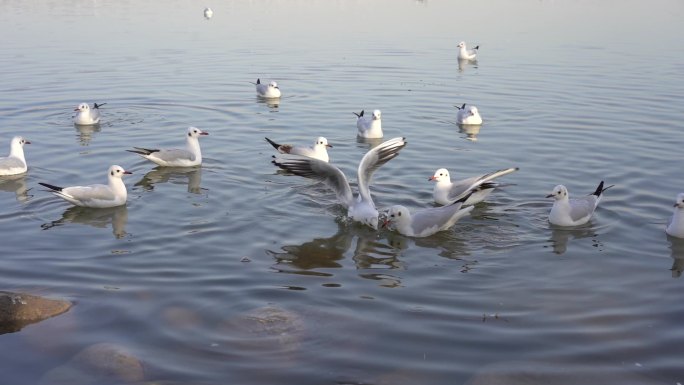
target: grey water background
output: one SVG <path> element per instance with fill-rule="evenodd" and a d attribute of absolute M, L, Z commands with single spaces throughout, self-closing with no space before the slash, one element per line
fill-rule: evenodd
<path fill-rule="evenodd" d="M 30 169 L 24 177 L 0 179 L 0 289 L 67 298 L 77 303 L 69 313 L 0 337 L 1 383 L 32 384 L 88 346 L 104 341 L 126 347 L 145 364 L 145 379 L 214 384 L 483 384 L 499 375 L 514 383 L 516 374 L 528 373 L 527 383 L 684 383 L 684 244 L 664 235 L 676 194 L 683 191 L 682 136 L 684 84 L 683 3 L 677 0 L 639 1 L 448 1 L 444 0 L 310 1 L 6 1 L 0 2 L 0 141 L 5 153 L 12 135 L 21 134 L 34 143 L 25 148 Z M 372 187 L 378 207 L 402 204 L 414 209 L 432 206 L 430 174 L 444 166 L 458 179 L 516 165 L 521 170 L 500 180 L 512 184 L 498 191 L 451 230 L 420 240 L 349 224 L 330 190 L 303 178 L 279 174 L 269 162 L 274 151 L 262 138 L 307 145 L 322 134 L 334 145 L 330 157 L 354 182 L 357 163 L 372 144 L 356 141 L 354 111 L 382 109 L 385 138 L 405 136 L 409 143 L 400 155 L 377 172 Z M 110 164 L 118 164 L 135 173 L 125 179 L 130 195 L 126 207 L 103 210 L 75 209 L 40 188 L 39 181 L 62 185 L 103 183 Z M 575 195 L 591 193 L 601 179 L 612 184 L 590 224 L 571 230 L 552 229 L 545 219 L 552 203 L 543 197 L 561 182 Z M 200 169 L 163 170 L 123 150 L 132 147 L 182 147 L 184 131 L 191 124 L 211 133 L 200 140 L 205 160 Z M 248 334 L 233 321 L 264 308 L 279 309 L 287 326 L 281 335 Z M 80 102 L 106 102 L 100 126 L 85 128 L 72 125 L 73 108 Z M 476 104 L 485 122 L 479 130 L 462 130 L 455 124 L 456 104 Z M 257 78 L 278 80 L 284 95 L 277 105 L 258 100 L 250 83 Z M 458 63 L 456 45 L 461 40 L 481 46 L 478 63 Z M 202 18 L 205 5 L 214 8 L 214 19 Z"/>

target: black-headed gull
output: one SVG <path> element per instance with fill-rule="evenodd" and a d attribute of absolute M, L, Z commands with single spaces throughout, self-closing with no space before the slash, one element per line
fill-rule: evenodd
<path fill-rule="evenodd" d="M 474 206 L 463 207 L 464 202 L 471 196 L 467 195 L 452 204 L 445 206 L 429 208 L 416 211 L 412 214 L 406 207 L 400 205 L 396 205 L 389 208 L 383 227 L 388 227 L 397 231 L 402 235 L 414 237 L 426 237 L 450 228 L 461 218 L 469 214 L 474 208 Z"/>
<path fill-rule="evenodd" d="M 433 197 L 436 203 L 443 205 L 449 205 L 462 197 L 466 194 L 472 191 L 469 199 L 464 202 L 464 206 L 473 205 L 483 201 L 494 189 L 500 185 L 491 181 L 496 178 L 507 175 L 520 169 L 516 167 L 500 170 L 490 173 L 461 180 L 453 182 L 451 181 L 449 171 L 444 168 L 439 169 L 427 180 L 432 181 L 436 181 L 433 191 Z"/>
<path fill-rule="evenodd" d="M 457 116 L 457 124 L 462 125 L 482 125 L 482 119 L 476 106 L 466 106 L 466 102 L 461 106 L 454 106 L 458 109 Z"/>
<path fill-rule="evenodd" d="M 283 154 L 287 154 L 300 155 L 322 160 L 325 162 L 329 162 L 329 156 L 326 148 L 332 148 L 333 146 L 329 144 L 325 137 L 318 137 L 313 147 L 305 146 L 296 146 L 289 144 L 279 144 L 266 137 L 265 140 L 269 143 L 279 152 Z"/>
<path fill-rule="evenodd" d="M 26 144 L 32 144 L 20 136 L 16 136 L 11 140 L 10 149 L 10 154 L 6 157 L 0 157 L 0 176 L 5 176 L 21 174 L 27 172 L 27 165 L 24 154 L 23 147 Z"/>
<path fill-rule="evenodd" d="M 577 226 L 587 223 L 590 219 L 601 199 L 603 192 L 609 188 L 613 187 L 613 185 L 603 188 L 605 182 L 601 181 L 596 190 L 591 194 L 584 197 L 573 199 L 569 199 L 569 194 L 567 188 L 562 185 L 555 186 L 551 194 L 545 197 L 554 199 L 554 203 L 548 218 L 551 224 L 559 226 Z"/>
<path fill-rule="evenodd" d="M 465 42 L 461 41 L 458 45 L 457 47 L 459 48 L 458 59 L 465 60 L 472 60 L 476 59 L 477 51 L 479 49 L 479 45 L 471 49 L 467 49 L 466 44 Z"/>
<path fill-rule="evenodd" d="M 676 198 L 673 214 L 670 223 L 666 229 L 666 233 L 674 237 L 680 238 L 684 238 L 684 193 L 679 193 Z"/>
<path fill-rule="evenodd" d="M 209 20 L 210 19 L 213 17 L 213 10 L 210 8 L 208 7 L 204 9 L 204 15 L 205 19 Z"/>
<path fill-rule="evenodd" d="M 367 152 L 362 159 L 357 169 L 358 187 L 358 196 L 354 198 L 349 182 L 342 171 L 335 166 L 317 159 L 299 156 L 283 155 L 275 157 L 274 164 L 297 175 L 322 181 L 335 191 L 339 201 L 349 210 L 347 214 L 352 220 L 360 222 L 377 230 L 378 226 L 378 212 L 372 199 L 369 188 L 370 181 L 375 170 L 398 155 L 400 150 L 407 145 L 405 138 L 397 137 L 382 143 Z"/>
<path fill-rule="evenodd" d="M 354 113 L 357 117 L 357 126 L 358 132 L 357 136 L 364 138 L 375 139 L 384 137 L 383 136 L 381 117 L 381 111 L 376 109 L 373 112 L 371 117 L 364 117 L 364 109 L 359 113 Z"/>
<path fill-rule="evenodd" d="M 195 127 L 188 127 L 186 135 L 186 149 L 153 149 L 134 147 L 134 150 L 125 150 L 127 151 L 139 154 L 140 156 L 153 162 L 160 166 L 169 167 L 190 167 L 202 164 L 202 156 L 198 138 L 204 135 L 208 135 L 208 132 L 203 131 Z"/>
<path fill-rule="evenodd" d="M 117 165 L 112 165 L 108 171 L 108 185 L 97 184 L 85 186 L 61 187 L 45 183 L 39 182 L 39 184 L 50 189 L 53 194 L 77 206 L 83 207 L 100 208 L 115 207 L 125 204 L 127 199 L 127 192 L 126 187 L 122 180 L 123 174 L 133 174 Z"/>
<path fill-rule="evenodd" d="M 100 115 L 99 108 L 107 103 L 97 104 L 96 102 L 92 108 L 86 103 L 81 103 L 73 110 L 77 112 L 74 118 L 74 124 L 79 125 L 94 125 L 100 123 Z"/>
<path fill-rule="evenodd" d="M 255 84 L 256 88 L 257 96 L 270 99 L 275 98 L 279 98 L 281 95 L 281 91 L 276 81 L 271 81 L 266 84 L 261 83 L 260 79 L 257 79 Z"/>

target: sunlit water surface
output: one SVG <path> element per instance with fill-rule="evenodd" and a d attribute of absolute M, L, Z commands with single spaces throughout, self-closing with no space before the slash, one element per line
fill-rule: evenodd
<path fill-rule="evenodd" d="M 0 2 L 0 137 L 4 154 L 12 135 L 21 134 L 34 143 L 26 147 L 30 170 L 24 177 L 0 179 L 1 289 L 71 299 L 76 305 L 69 313 L 0 337 L 0 373 L 5 384 L 35 384 L 86 347 L 103 341 L 125 347 L 144 364 L 146 380 L 215 384 L 489 384 L 503 377 L 510 383 L 560 384 L 617 383 L 684 384 L 684 246 L 664 234 L 676 193 L 683 191 L 684 47 L 681 43 L 684 4 L 680 1 L 513 1 L 473 2 L 440 0 L 199 2 L 193 1 L 7 1 Z M 414 209 L 432 206 L 429 176 L 443 166 L 457 179 L 517 165 L 521 171 L 501 179 L 511 185 L 496 192 L 451 230 L 420 240 L 348 224 L 333 194 L 321 184 L 277 172 L 270 161 L 274 151 L 263 139 L 308 144 L 322 134 L 334 145 L 330 158 L 355 182 L 355 166 L 372 144 L 356 141 L 354 112 L 382 109 L 385 137 L 405 136 L 410 144 L 376 174 L 372 188 L 378 207 L 402 204 Z M 64 185 L 104 182 L 110 164 L 118 164 L 135 173 L 125 179 L 130 194 L 126 207 L 103 210 L 75 209 L 45 191 L 38 181 Z M 552 203 L 543 197 L 561 182 L 575 195 L 591 193 L 601 179 L 612 185 L 591 223 L 573 230 L 552 229 L 545 219 Z M 211 133 L 201 139 L 205 162 L 200 169 L 157 169 L 125 148 L 181 146 L 189 124 Z M 99 127 L 77 127 L 72 124 L 73 108 L 80 102 L 106 102 Z M 278 80 L 284 95 L 277 105 L 258 100 L 250 83 L 258 78 Z M 486 121 L 479 129 L 458 129 L 455 104 L 476 104 Z M 458 63 L 455 46 L 461 40 L 482 46 L 477 63 Z M 258 314 L 276 314 L 280 324 L 260 330 Z M 211 5 L 215 18 L 206 21 L 201 13 Z"/>

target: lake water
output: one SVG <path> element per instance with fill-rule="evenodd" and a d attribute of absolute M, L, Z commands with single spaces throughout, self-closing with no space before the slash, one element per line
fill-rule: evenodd
<path fill-rule="evenodd" d="M 48 374 L 91 345 L 104 342 L 124 347 L 144 364 L 145 380 L 189 384 L 672 384 L 684 383 L 684 244 L 664 235 L 676 194 L 683 191 L 684 47 L 681 42 L 684 2 L 509 0 L 474 2 L 444 0 L 310 1 L 263 0 L 223 2 L 171 1 L 11 1 L 0 1 L 0 145 L 4 154 L 13 135 L 21 134 L 34 143 L 25 148 L 30 169 L 24 177 L 0 181 L 0 288 L 72 300 L 76 305 L 67 313 L 0 337 L 0 371 L 3 384 L 55 383 Z M 376 173 L 372 189 L 379 208 L 401 203 L 413 209 L 433 206 L 429 175 L 444 166 L 460 179 L 516 165 L 521 170 L 500 180 L 512 185 L 497 191 L 452 229 L 420 240 L 348 223 L 333 194 L 321 184 L 278 172 L 270 162 L 274 151 L 263 139 L 308 144 L 322 134 L 334 145 L 330 157 L 354 182 L 356 165 L 371 144 L 357 141 L 354 112 L 382 109 L 385 138 L 405 136 L 410 144 Z M 118 164 L 135 173 L 125 179 L 129 194 L 127 206 L 108 210 L 77 210 L 40 188 L 38 181 L 64 185 L 103 183 L 110 164 Z M 590 224 L 571 230 L 552 229 L 546 220 L 552 202 L 544 197 L 561 182 L 576 196 L 591 193 L 602 179 L 612 184 Z M 211 133 L 201 140 L 205 164 L 197 170 L 164 170 L 124 150 L 133 147 L 182 147 L 185 129 L 192 124 Z M 72 109 L 80 102 L 106 103 L 99 127 L 74 127 Z M 477 105 L 485 121 L 478 132 L 459 130 L 454 107 L 463 103 Z M 277 106 L 257 100 L 251 80 L 276 79 L 284 94 Z M 478 63 L 458 63 L 456 46 L 460 40 L 481 46 Z M 205 5 L 214 8 L 213 20 L 201 17 Z"/>

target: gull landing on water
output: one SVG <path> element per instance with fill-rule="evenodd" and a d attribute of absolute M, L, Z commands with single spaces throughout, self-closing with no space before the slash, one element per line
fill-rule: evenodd
<path fill-rule="evenodd" d="M 10 154 L 6 157 L 0 157 L 0 176 L 6 176 L 22 174 L 27 171 L 27 165 L 24 154 L 23 147 L 26 144 L 31 144 L 31 142 L 26 140 L 20 136 L 16 136 L 11 140 L 10 149 Z"/>
<path fill-rule="evenodd" d="M 61 187 L 45 183 L 39 182 L 39 184 L 50 189 L 53 194 L 77 206 L 83 207 L 100 208 L 115 207 L 125 204 L 127 199 L 127 192 L 126 187 L 122 180 L 123 174 L 133 174 L 116 165 L 112 165 L 108 171 L 108 185 L 97 184 L 85 186 Z"/>
<path fill-rule="evenodd" d="M 94 103 L 93 109 L 86 103 L 81 103 L 74 109 L 77 113 L 74 118 L 74 124 L 79 125 L 94 125 L 99 123 L 100 119 L 100 115 L 99 108 L 107 103 L 98 104 Z"/>
<path fill-rule="evenodd" d="M 581 198 L 573 199 L 569 199 L 569 194 L 567 188 L 562 185 L 558 185 L 553 189 L 552 193 L 546 196 L 555 200 L 548 218 L 550 223 L 559 226 L 576 226 L 584 224 L 589 221 L 600 201 L 604 191 L 614 186 L 614 185 L 603 188 L 605 182 L 601 181 L 596 190 L 591 194 Z"/>
<path fill-rule="evenodd" d="M 439 169 L 427 180 L 432 181 L 436 181 L 433 191 L 433 197 L 436 203 L 443 205 L 449 205 L 460 199 L 465 195 L 470 193 L 470 197 L 462 204 L 465 206 L 474 205 L 486 199 L 500 184 L 491 181 L 496 178 L 506 175 L 519 170 L 519 168 L 515 167 L 500 170 L 490 173 L 461 180 L 455 182 L 451 182 L 449 171 L 444 168 Z"/>
<path fill-rule="evenodd" d="M 383 227 L 389 227 L 406 236 L 417 237 L 426 237 L 450 228 L 461 218 L 469 214 L 474 209 L 474 205 L 463 208 L 463 203 L 469 199 L 470 194 L 467 195 L 450 205 L 419 210 L 411 214 L 406 207 L 399 205 L 392 206 L 388 211 Z"/>
<path fill-rule="evenodd" d="M 257 96 L 264 98 L 270 99 L 275 98 L 279 98 L 281 95 L 281 91 L 276 81 L 271 81 L 267 84 L 261 83 L 260 79 L 257 79 L 255 83 L 251 83 L 256 85 Z"/>
<path fill-rule="evenodd" d="M 200 136 L 208 135 L 208 132 L 203 131 L 195 127 L 188 127 L 186 137 L 186 149 L 151 149 L 136 147 L 132 150 L 125 150 L 127 151 L 139 154 L 142 157 L 155 163 L 160 166 L 171 167 L 190 167 L 202 164 L 202 156 L 199 141 Z"/>
<path fill-rule="evenodd" d="M 467 49 L 466 47 L 466 43 L 462 41 L 456 46 L 459 48 L 458 59 L 465 60 L 475 60 L 476 58 L 478 48 L 479 50 L 479 45 L 471 49 Z"/>
<path fill-rule="evenodd" d="M 670 223 L 666 229 L 666 233 L 671 236 L 679 238 L 684 238 L 684 193 L 678 193 L 675 204 L 673 205 L 674 209 L 672 217 Z"/>
<path fill-rule="evenodd" d="M 458 109 L 457 116 L 457 124 L 462 125 L 482 125 L 482 119 L 476 106 L 466 106 L 466 102 L 461 106 L 454 106 Z"/>
<path fill-rule="evenodd" d="M 401 149 L 407 145 L 405 138 L 398 137 L 382 143 L 367 152 L 362 159 L 357 169 L 358 195 L 354 198 L 349 182 L 342 171 L 334 165 L 316 159 L 299 156 L 286 155 L 274 157 L 273 164 L 297 175 L 321 181 L 336 192 L 338 200 L 348 209 L 347 216 L 353 220 L 369 226 L 377 231 L 379 214 L 372 199 L 369 188 L 370 182 L 374 171 L 398 155 Z"/>
<path fill-rule="evenodd" d="M 332 148 L 333 146 L 329 144 L 325 137 L 318 137 L 313 147 L 303 146 L 295 146 L 288 144 L 279 144 L 274 142 L 268 138 L 264 139 L 273 146 L 276 150 L 282 154 L 300 155 L 321 160 L 325 162 L 329 162 L 329 156 L 326 148 Z"/>
<path fill-rule="evenodd" d="M 382 126 L 381 119 L 381 111 L 377 109 L 373 111 L 371 118 L 364 117 L 364 109 L 359 113 L 354 113 L 357 117 L 357 126 L 358 132 L 357 136 L 364 138 L 373 139 L 382 138 L 383 136 Z"/>

